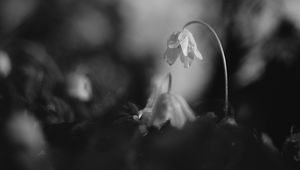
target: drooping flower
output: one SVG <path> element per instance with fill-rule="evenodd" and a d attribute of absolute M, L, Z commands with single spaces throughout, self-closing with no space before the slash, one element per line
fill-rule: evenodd
<path fill-rule="evenodd" d="M 195 57 L 202 60 L 202 56 L 199 51 L 193 36 L 191 32 L 186 29 L 189 25 L 196 24 L 202 25 L 203 26 L 207 28 L 214 36 L 217 41 L 222 56 L 224 72 L 225 92 L 225 107 L 224 109 L 227 116 L 228 112 L 229 104 L 228 99 L 228 81 L 227 68 L 226 59 L 222 45 L 220 40 L 219 37 L 216 32 L 209 24 L 205 22 L 200 20 L 201 21 L 190 21 L 183 26 L 183 31 L 179 32 L 176 32 L 172 34 L 167 42 L 168 46 L 166 51 L 164 55 L 164 59 L 171 65 L 176 61 L 179 55 L 182 63 L 183 61 L 185 69 L 189 67 L 193 61 Z"/>
<path fill-rule="evenodd" d="M 192 34 L 189 30 L 185 29 L 182 30 L 184 31 L 178 32 L 174 32 L 170 37 L 167 42 L 167 49 L 164 55 L 164 57 L 168 64 L 172 65 L 176 61 L 179 56 L 182 63 L 184 63 L 184 67 L 186 68 L 190 67 L 195 57 L 201 60 L 203 59 L 203 58 L 197 47 L 196 41 L 195 40 Z"/>
<path fill-rule="evenodd" d="M 171 126 L 181 129 L 185 124 L 188 121 L 193 121 L 195 120 L 195 116 L 192 110 L 187 103 L 183 97 L 179 95 L 170 93 L 169 89 L 168 92 L 163 92 L 161 88 L 156 87 L 153 91 L 150 97 L 147 102 L 146 107 L 142 110 L 138 111 L 142 122 L 148 126 L 148 127 L 153 126 L 157 128 L 161 128 L 167 121 L 170 121 Z"/>

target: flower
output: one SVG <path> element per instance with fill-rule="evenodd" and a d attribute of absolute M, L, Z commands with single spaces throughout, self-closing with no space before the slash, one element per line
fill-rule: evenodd
<path fill-rule="evenodd" d="M 195 57 L 201 60 L 203 59 L 203 58 L 197 47 L 196 41 L 195 40 L 192 34 L 189 30 L 185 29 L 182 30 L 184 31 L 178 32 L 174 32 L 170 37 L 167 42 L 167 49 L 164 55 L 164 57 L 168 64 L 172 65 L 177 59 L 180 55 L 180 59 L 183 64 L 184 62 L 184 67 L 187 68 L 191 65 Z"/>
<path fill-rule="evenodd" d="M 142 123 L 146 124 L 147 127 L 153 126 L 159 129 L 160 128 L 168 121 L 170 121 L 171 126 L 181 129 L 185 124 L 188 121 L 193 121 L 195 120 L 195 116 L 192 110 L 187 103 L 183 97 L 179 95 L 170 93 L 168 89 L 168 92 L 162 92 L 161 88 L 155 87 L 149 99 L 148 100 L 145 108 L 139 111 L 139 116 L 142 122 Z"/>

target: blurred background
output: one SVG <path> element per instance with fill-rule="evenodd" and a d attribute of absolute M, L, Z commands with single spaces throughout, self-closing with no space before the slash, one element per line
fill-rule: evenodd
<path fill-rule="evenodd" d="M 144 107 L 155 83 L 169 72 L 173 75 L 173 92 L 182 95 L 198 114 L 222 110 L 224 94 L 224 75 L 220 51 L 212 34 L 204 27 L 197 25 L 189 25 L 189 30 L 193 33 L 204 60 L 195 60 L 189 69 L 184 68 L 178 60 L 171 68 L 163 58 L 169 36 L 176 31 L 180 31 L 185 23 L 192 20 L 202 20 L 210 24 L 217 32 L 224 47 L 228 67 L 230 104 L 239 124 L 267 133 L 271 137 L 276 147 L 281 148 L 291 129 L 300 130 L 299 108 L 300 96 L 300 57 L 300 0 L 294 0 L 161 0 L 54 0 L 50 1 L 40 0 L 0 0 L 0 119 L 4 138 L 7 127 L 13 141 L 19 141 L 15 138 L 19 133 L 32 134 L 40 143 L 36 144 L 23 138 L 31 148 L 44 147 L 45 143 L 41 126 L 66 122 L 77 122 L 99 118 L 109 110 L 117 107 L 125 102 L 132 102 L 140 109 Z"/>

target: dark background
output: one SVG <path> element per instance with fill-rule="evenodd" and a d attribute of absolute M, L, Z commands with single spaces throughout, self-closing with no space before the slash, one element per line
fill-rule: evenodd
<path fill-rule="evenodd" d="M 101 125 L 119 118 L 120 112 L 132 115 L 136 112 L 128 102 L 132 103 L 139 109 L 144 108 L 153 85 L 160 78 L 168 72 L 172 72 L 174 79 L 173 91 L 184 96 L 197 115 L 204 115 L 208 112 L 214 112 L 222 118 L 224 91 L 224 74 L 219 50 L 213 37 L 200 27 L 196 26 L 190 27 L 196 38 L 200 51 L 204 57 L 204 61 L 195 61 L 189 70 L 184 69 L 179 61 L 171 67 L 162 59 L 168 37 L 172 32 L 177 31 L 188 21 L 201 19 L 212 25 L 220 36 L 225 51 L 228 67 L 230 104 L 239 126 L 252 130 L 248 133 L 268 134 L 278 152 L 282 153 L 285 140 L 291 135 L 291 128 L 296 134 L 300 127 L 299 111 L 300 81 L 299 59 L 300 51 L 300 14 L 299 10 L 300 2 L 289 0 L 231 0 L 215 1 L 203 0 L 173 1 L 169 0 L 161 1 L 78 0 L 55 0 L 51 1 L 39 0 L 1 0 L 0 5 L 0 47 L 1 55 L 7 55 L 11 63 L 11 70 L 7 77 L 1 74 L 0 109 L 2 148 L 1 160 L 4 166 L 14 166 L 14 162 L 26 162 L 21 158 L 14 158 L 22 150 L 25 154 L 39 144 L 30 144 L 22 146 L 25 151 L 12 144 L 18 140 L 10 140 L 9 134 L 14 132 L 6 129 L 11 116 L 27 110 L 33 118 L 21 120 L 31 124 L 38 121 L 42 129 L 31 133 L 42 133 L 44 143 L 48 143 L 50 152 L 61 157 L 56 160 L 45 158 L 45 166 L 57 165 L 58 169 L 94 169 L 112 166 L 98 163 L 96 158 L 102 159 L 106 162 L 113 162 L 117 159 L 125 162 L 136 161 L 134 154 L 124 149 L 127 145 L 127 135 L 133 136 L 134 123 L 124 125 L 125 132 L 113 129 L 105 131 Z M 65 90 L 67 86 L 65 82 L 67 74 L 83 71 L 90 80 L 93 91 L 93 99 L 86 103 L 68 96 Z M 138 159 L 143 169 L 165 169 L 174 167 L 156 167 L 154 162 L 159 161 L 150 153 L 143 159 L 152 161 L 143 164 L 143 160 Z M 203 136 L 212 143 L 216 140 L 222 141 L 228 138 L 222 137 L 223 131 L 213 130 L 214 137 Z M 27 161 L 26 165 L 19 163 L 25 169 L 39 169 L 38 163 Z M 229 132 L 244 140 L 248 139 L 247 132 Z M 110 146 L 119 148 L 112 151 L 108 149 L 109 156 L 103 155 L 103 151 Z M 78 159 L 89 160 L 81 167 L 74 163 Z M 108 169 L 118 169 L 124 166 L 120 164 Z M 208 162 L 223 159 L 214 158 L 207 158 Z M 203 126 L 210 128 L 210 123 L 204 121 Z M 220 153 L 228 153 L 221 147 L 220 143 Z M 133 163 L 130 169 L 140 168 Z M 107 142 L 105 136 L 116 143 Z M 48 106 L 55 106 L 55 111 L 51 110 Z M 81 149 L 77 152 L 75 148 L 83 148 L 85 155 Z M 124 152 L 131 156 L 119 155 Z M 156 135 L 148 141 L 156 140 Z M 83 156 L 79 158 L 71 154 Z M 178 151 L 178 155 L 185 154 Z M 62 164 L 60 160 L 67 160 Z M 97 154 L 97 148 L 101 154 Z"/>

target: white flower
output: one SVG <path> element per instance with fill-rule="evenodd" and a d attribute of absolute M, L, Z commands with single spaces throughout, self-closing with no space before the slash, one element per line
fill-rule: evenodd
<path fill-rule="evenodd" d="M 191 65 L 195 57 L 201 60 L 203 59 L 203 58 L 197 47 L 197 45 L 194 38 L 192 34 L 189 30 L 185 29 L 182 30 L 184 31 L 179 32 L 175 32 L 172 34 L 167 42 L 167 49 L 164 55 L 164 57 L 168 64 L 172 65 L 177 59 L 180 55 L 180 59 L 183 64 L 184 62 L 184 67 L 187 68 Z"/>
<path fill-rule="evenodd" d="M 149 99 L 148 99 L 146 107 L 143 110 L 139 111 L 139 114 L 143 123 L 147 125 L 148 127 L 153 126 L 159 128 L 165 123 L 169 121 L 172 126 L 177 128 L 180 129 L 184 126 L 187 121 L 193 121 L 195 120 L 195 116 L 192 110 L 182 96 L 168 92 L 162 92 L 162 89 L 156 87 L 152 93 Z"/>

